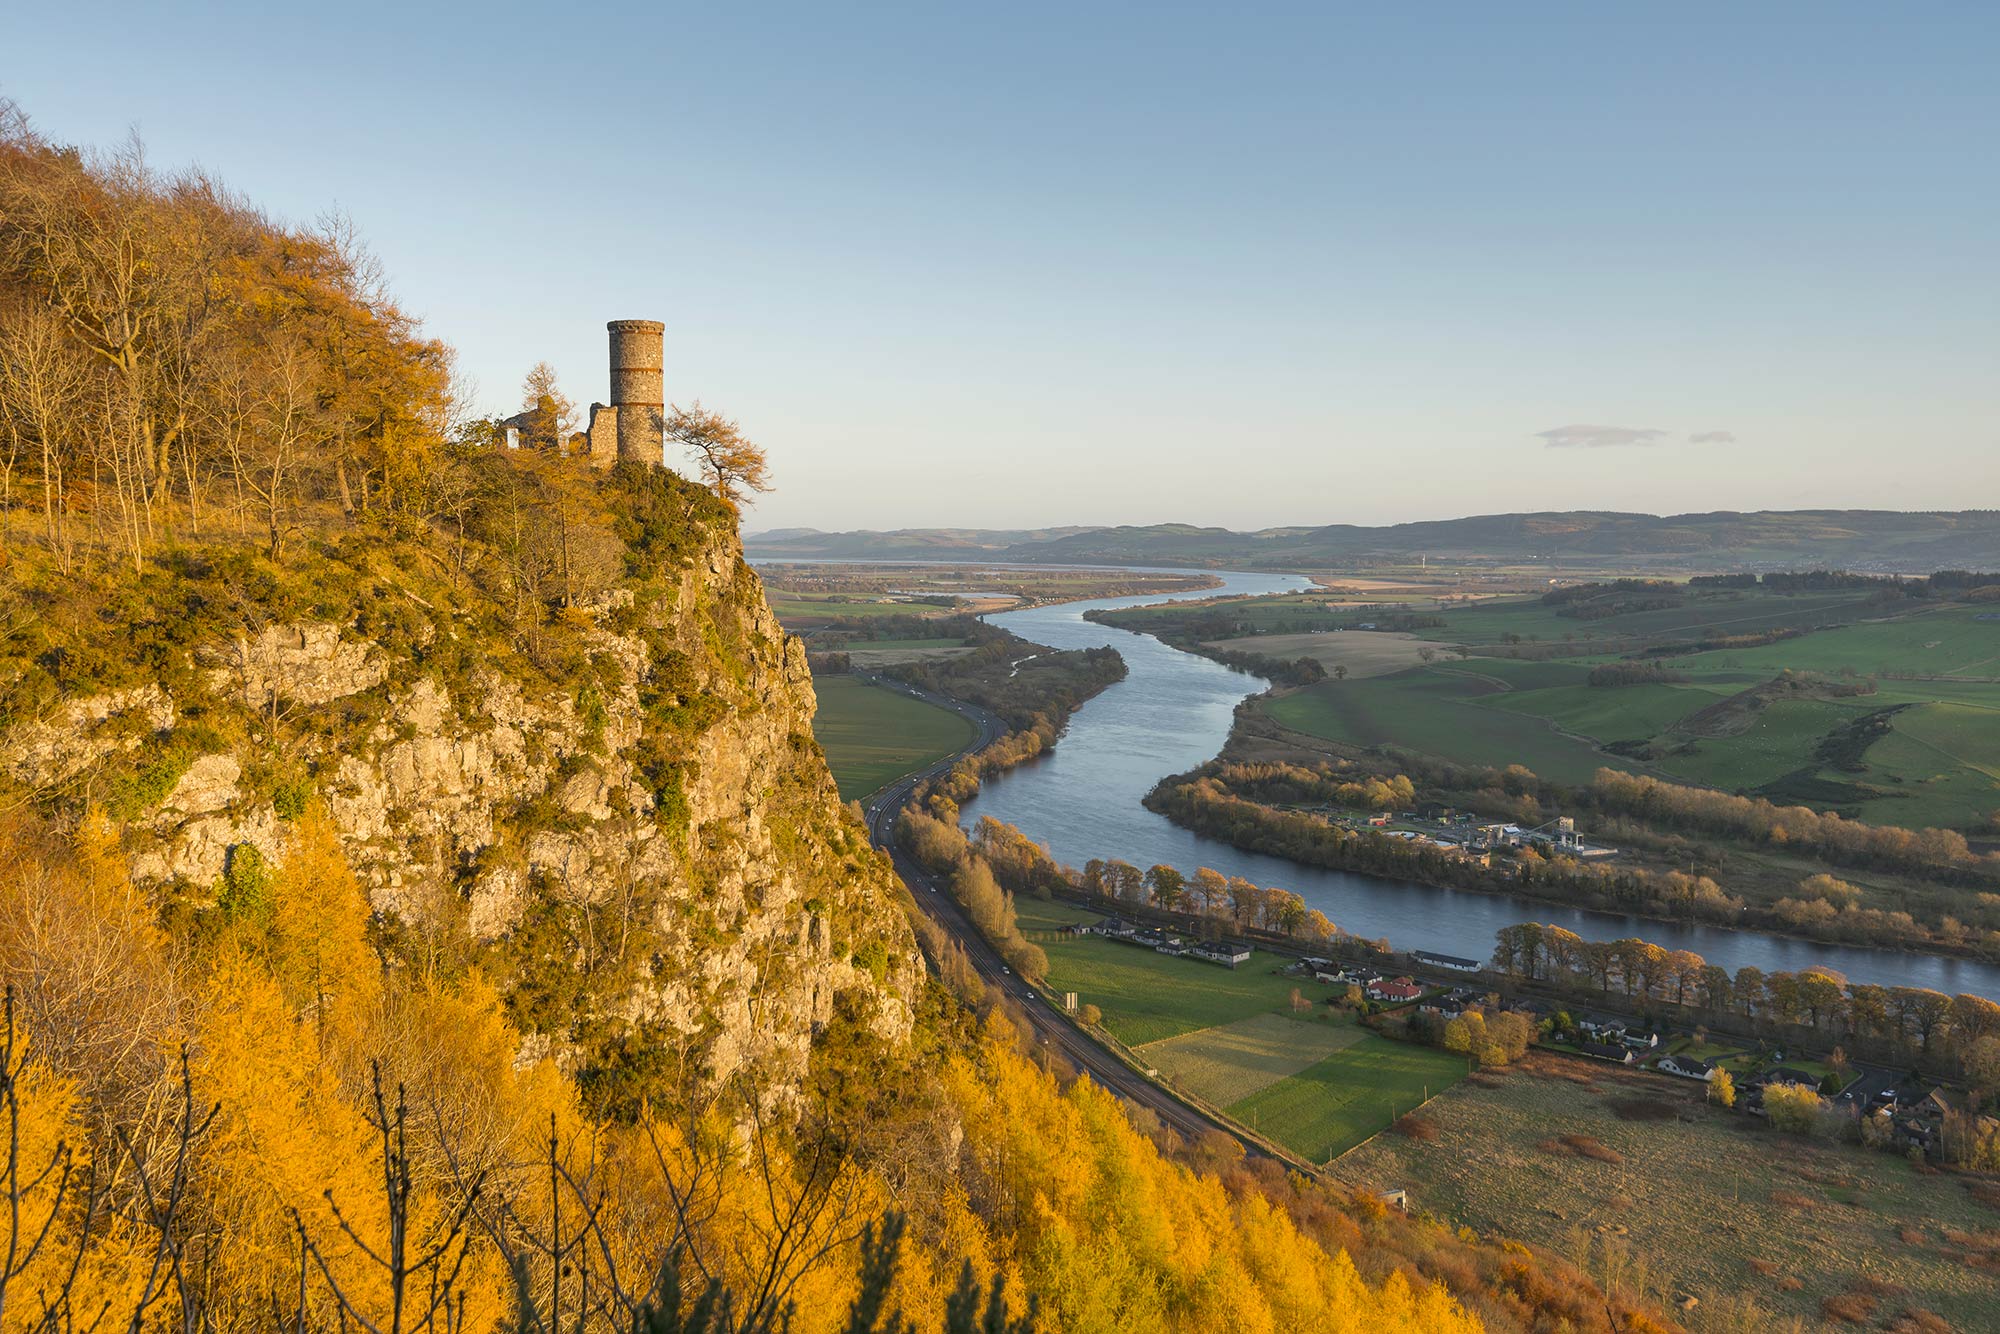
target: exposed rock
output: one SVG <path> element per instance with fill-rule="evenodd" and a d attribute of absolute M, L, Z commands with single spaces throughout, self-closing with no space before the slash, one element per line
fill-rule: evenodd
<path fill-rule="evenodd" d="M 831 1018 L 841 993 L 870 998 L 874 1027 L 889 1037 L 905 1035 L 922 964 L 889 890 L 889 873 L 841 809 L 809 733 L 815 702 L 802 646 L 782 633 L 731 533 L 719 532 L 680 567 L 677 585 L 657 594 L 641 618 L 627 589 L 599 598 L 588 637 L 595 663 L 590 679 L 552 684 L 487 665 L 447 682 L 416 661 L 332 623 L 280 625 L 194 651 L 214 709 L 240 710 L 240 750 L 198 757 L 153 808 L 128 825 L 135 879 L 205 902 L 235 845 L 250 843 L 281 864 L 286 830 L 269 795 L 246 792 L 246 771 L 307 773 L 344 837 L 349 859 L 379 913 L 416 923 L 449 902 L 476 939 L 502 942 L 538 901 L 598 910 L 646 939 L 622 1018 L 689 1039 L 717 1079 L 746 1067 L 780 1081 L 801 1071 L 813 1032 Z M 13 775 L 32 784 L 60 783 L 175 726 L 175 703 L 155 686 L 70 703 L 54 721 L 16 730 L 0 748 Z M 675 809 L 664 809 L 638 762 L 650 722 L 640 690 L 663 666 L 691 720 L 676 734 Z M 562 1051 L 562 1033 L 538 1036 Z M 470 633 L 447 620 L 437 633 Z"/>
<path fill-rule="evenodd" d="M 233 756 L 222 754 L 201 756 L 192 763 L 162 804 L 163 813 L 188 816 L 221 810 L 239 798 L 237 784 L 241 774 L 241 766 Z"/>
<path fill-rule="evenodd" d="M 223 664 L 219 672 L 245 704 L 253 709 L 266 707 L 274 700 L 288 704 L 320 705 L 373 688 L 387 676 L 388 664 L 365 643 L 344 641 L 340 625 L 323 623 L 266 627 L 256 638 L 241 636 L 212 656 Z"/>
<path fill-rule="evenodd" d="M 0 744 L 0 761 L 13 779 L 37 788 L 61 785 L 116 751 L 135 751 L 150 737 L 173 727 L 176 717 L 173 703 L 156 683 L 67 702 L 54 717 L 15 728 Z"/>

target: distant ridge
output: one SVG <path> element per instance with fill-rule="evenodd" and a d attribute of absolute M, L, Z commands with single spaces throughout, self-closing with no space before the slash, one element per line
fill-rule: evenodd
<path fill-rule="evenodd" d="M 996 558 L 1013 547 L 1068 539 L 1100 530 L 1075 526 L 1017 530 L 939 529 L 904 529 L 883 532 L 864 530 L 834 534 L 810 528 L 776 529 L 744 536 L 745 550 L 753 555 L 857 559 L 967 557 Z"/>
<path fill-rule="evenodd" d="M 1041 530 L 915 529 L 834 533 L 795 528 L 751 535 L 745 545 L 759 558 L 926 559 L 1000 559 L 1038 563 L 1135 564 L 1311 569 L 1401 562 L 1419 557 L 1461 563 L 1563 563 L 1699 570 L 1827 567 L 1914 574 L 1944 568 L 2000 569 L 2000 511 L 1769 510 L 1749 512 L 1723 511 L 1665 516 L 1605 511 L 1516 513 L 1370 527 L 1344 524 L 1278 527 L 1249 532 L 1182 524 L 1053 528 Z"/>

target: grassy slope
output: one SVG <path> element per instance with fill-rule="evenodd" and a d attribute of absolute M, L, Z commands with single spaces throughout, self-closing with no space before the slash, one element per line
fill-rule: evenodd
<path fill-rule="evenodd" d="M 1386 1134 L 1341 1160 L 1337 1172 L 1361 1184 L 1408 1187 L 1415 1206 L 1453 1217 L 1481 1230 L 1576 1252 L 1577 1237 L 1612 1232 L 1650 1260 L 1653 1275 L 1669 1293 L 1751 1291 L 1767 1306 L 1816 1319 L 1820 1302 L 1863 1273 L 1906 1286 L 1910 1293 L 1885 1301 L 1885 1313 L 1906 1304 L 1935 1310 L 1963 1330 L 1996 1328 L 2000 1297 L 1991 1274 L 1960 1262 L 1943 1229 L 1974 1233 L 2000 1227 L 2000 1211 L 1980 1205 L 1951 1177 L 1918 1175 L 1902 1158 L 1784 1138 L 1743 1118 L 1703 1108 L 1697 1086 L 1547 1057 L 1532 1057 L 1527 1070 L 1498 1076 L 1497 1087 L 1463 1084 L 1423 1112 L 1442 1132 L 1429 1143 Z M 1537 1147 L 1569 1133 L 1592 1136 L 1624 1157 L 1620 1165 Z M 1622 1120 L 1610 1104 L 1626 1100 L 1665 1103 L 1668 1120 Z M 1787 1295 L 1776 1284 L 1788 1274 L 1803 1281 L 1801 1290 Z M 1753 1260 L 1776 1266 L 1768 1277 L 1749 1268 Z"/>
<path fill-rule="evenodd" d="M 859 798 L 970 743 L 975 735 L 971 723 L 958 714 L 851 677 L 835 676 L 815 680 L 819 706 L 813 727 L 844 800 Z"/>

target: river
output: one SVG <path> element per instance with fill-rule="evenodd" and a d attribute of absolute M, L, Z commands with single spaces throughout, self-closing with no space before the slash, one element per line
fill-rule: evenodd
<path fill-rule="evenodd" d="M 1821 944 L 1758 932 L 1683 925 L 1611 913 L 1580 910 L 1503 894 L 1475 894 L 1302 866 L 1280 858 L 1241 851 L 1180 828 L 1140 804 L 1160 778 L 1194 768 L 1220 753 L 1238 703 L 1267 683 L 1141 635 L 1084 620 L 1085 611 L 1225 594 L 1270 594 L 1306 586 L 1298 576 L 1219 572 L 1223 589 L 1068 603 L 992 615 L 988 619 L 1030 641 L 1062 649 L 1113 646 L 1125 657 L 1130 675 L 1082 706 L 1052 754 L 989 780 L 966 812 L 1010 822 L 1072 866 L 1094 857 L 1125 860 L 1143 867 L 1162 862 L 1191 873 L 1198 865 L 1293 891 L 1344 929 L 1367 939 L 1385 937 L 1398 947 L 1487 958 L 1500 927 L 1531 920 L 1557 924 L 1595 941 L 1640 936 L 1668 949 L 1687 949 L 1732 970 L 1752 964 L 1768 972 L 1823 964 L 1858 982 L 1970 992 L 2000 1000 L 2000 968 L 1979 961 Z"/>

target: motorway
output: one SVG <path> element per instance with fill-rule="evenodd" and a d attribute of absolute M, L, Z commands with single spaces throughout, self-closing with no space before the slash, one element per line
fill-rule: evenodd
<path fill-rule="evenodd" d="M 1007 968 L 997 951 L 976 930 L 937 880 L 898 846 L 894 837 L 895 820 L 917 784 L 945 773 L 962 758 L 999 740 L 1008 731 L 1000 719 L 980 707 L 865 672 L 853 673 L 866 681 L 965 716 L 975 726 L 976 739 L 966 748 L 888 786 L 866 800 L 865 814 L 871 839 L 889 855 L 920 909 L 960 942 L 990 992 L 1006 998 L 1036 1041 L 1130 1104 L 1147 1107 L 1189 1144 L 1218 1129 L 1240 1140 L 1240 1136 L 1133 1069 L 1063 1016 L 1041 992 Z M 1246 1152 L 1256 1157 L 1261 1150 L 1244 1140 Z"/>

